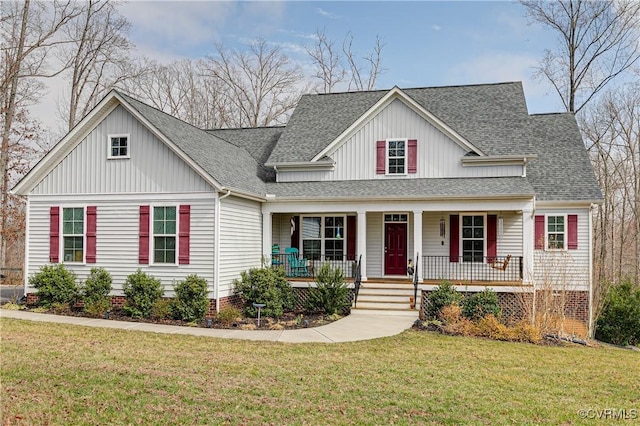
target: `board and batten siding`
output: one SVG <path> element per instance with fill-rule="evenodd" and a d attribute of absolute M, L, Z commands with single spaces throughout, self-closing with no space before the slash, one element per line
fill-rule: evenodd
<path fill-rule="evenodd" d="M 524 170 L 521 165 L 477 166 L 463 166 L 460 159 L 468 152 L 416 113 L 400 100 L 395 100 L 368 122 L 334 152 L 329 155 L 335 162 L 335 169 L 331 171 L 306 171 L 278 172 L 278 182 L 384 179 L 385 174 L 376 174 L 376 141 L 391 138 L 417 139 L 417 173 L 406 175 L 406 178 L 490 177 L 521 176 Z"/>
<path fill-rule="evenodd" d="M 262 223 L 261 204 L 257 202 L 231 196 L 220 200 L 220 220 L 219 281 L 219 296 L 224 297 L 233 293 L 233 281 L 240 278 L 240 273 L 255 267 L 260 267 L 262 262 Z"/>
<path fill-rule="evenodd" d="M 577 208 L 554 209 L 548 208 L 538 208 L 534 215 L 566 215 L 573 214 L 577 215 L 577 238 L 578 248 L 566 250 L 534 250 L 533 259 L 534 265 L 533 269 L 535 284 L 538 289 L 551 288 L 555 290 L 588 290 L 590 278 L 589 245 L 590 241 L 589 218 L 590 211 L 587 207 L 583 209 Z M 568 236 L 565 231 L 565 239 Z M 545 234 L 546 232 L 546 221 L 545 223 Z"/>
<path fill-rule="evenodd" d="M 85 137 L 33 190 L 31 194 L 93 194 L 177 192 L 198 192 L 213 191 L 210 185 L 122 106 L 118 106 Z M 109 134 L 128 134 L 130 155 L 129 159 L 108 159 L 108 138 Z"/>
<path fill-rule="evenodd" d="M 133 195 L 87 200 L 82 196 L 62 196 L 56 201 L 32 195 L 29 203 L 28 266 L 27 275 L 31 276 L 38 271 L 40 267 L 49 263 L 49 214 L 51 206 L 68 207 L 85 207 L 89 205 L 97 207 L 96 250 L 97 263 L 93 264 L 64 263 L 68 268 L 76 273 L 79 281 L 85 281 L 92 267 L 103 267 L 113 276 L 113 295 L 121 295 L 123 284 L 127 276 L 139 269 L 161 280 L 167 297 L 173 297 L 173 282 L 184 279 L 188 274 L 197 274 L 208 281 L 211 297 L 213 293 L 214 271 L 214 249 L 215 201 L 210 193 L 203 194 L 191 194 L 186 200 L 182 194 L 163 194 L 145 195 L 144 201 Z M 190 260 L 188 265 L 142 265 L 138 263 L 139 243 L 139 205 L 164 206 L 177 206 L 181 204 L 191 205 L 190 224 Z M 34 288 L 27 287 L 27 292 L 35 292 Z M 152 263 L 153 254 L 149 255 Z"/>

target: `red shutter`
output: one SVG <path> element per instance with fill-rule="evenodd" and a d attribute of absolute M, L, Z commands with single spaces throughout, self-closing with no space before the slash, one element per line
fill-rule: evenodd
<path fill-rule="evenodd" d="M 414 140 L 408 140 L 408 173 L 417 173 L 417 140 L 413 139 Z"/>
<path fill-rule="evenodd" d="M 450 215 L 450 262 L 459 262 L 459 215 Z"/>
<path fill-rule="evenodd" d="M 568 215 L 567 219 L 568 223 L 568 238 L 567 243 L 568 241 L 567 249 L 578 249 L 578 232 L 577 227 L 578 219 L 577 215 Z"/>
<path fill-rule="evenodd" d="M 357 230 L 356 223 L 356 216 L 347 216 L 347 221 L 346 225 L 347 233 L 347 260 L 352 261 L 356 259 L 356 228 Z"/>
<path fill-rule="evenodd" d="M 139 264 L 149 264 L 149 237 L 150 215 L 150 206 L 140 206 L 139 223 Z"/>
<path fill-rule="evenodd" d="M 376 152 L 377 159 L 376 164 L 376 174 L 385 174 L 386 170 L 386 141 L 382 140 L 383 141 L 377 141 Z"/>
<path fill-rule="evenodd" d="M 60 211 L 60 207 L 50 207 L 50 244 L 49 263 L 59 263 L 59 249 L 60 245 L 59 234 L 60 218 L 59 220 Z"/>
<path fill-rule="evenodd" d="M 190 205 L 180 205 L 179 210 L 179 264 L 189 264 L 190 260 Z"/>
<path fill-rule="evenodd" d="M 538 250 L 544 250 L 545 230 L 544 232 L 545 224 L 545 219 L 544 215 L 536 215 L 535 218 L 534 246 Z"/>
<path fill-rule="evenodd" d="M 97 210 L 96 206 L 87 206 L 86 215 L 87 219 L 86 234 L 86 242 L 87 246 L 86 251 L 86 263 L 96 263 L 96 228 Z"/>
<path fill-rule="evenodd" d="M 487 262 L 490 263 L 494 261 L 497 255 L 497 215 L 487 215 Z"/>

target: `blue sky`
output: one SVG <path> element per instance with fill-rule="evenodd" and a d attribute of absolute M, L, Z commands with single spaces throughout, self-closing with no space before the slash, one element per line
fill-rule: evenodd
<path fill-rule="evenodd" d="M 196 58 L 213 53 L 213 44 L 219 42 L 226 46 L 240 48 L 249 40 L 258 37 L 279 45 L 294 59 L 307 66 L 310 62 L 303 49 L 313 44 L 312 35 L 319 29 L 323 30 L 340 45 L 346 33 L 351 30 L 355 38 L 354 49 L 363 54 L 371 50 L 376 36 L 380 36 L 385 45 L 382 56 L 385 72 L 378 81 L 378 88 L 439 86 L 523 80 L 530 112 L 548 112 L 561 110 L 561 103 L 548 84 L 532 79 L 533 68 L 546 49 L 553 46 L 555 36 L 539 25 L 529 25 L 524 9 L 518 2 L 437 2 L 433 1 L 409 2 L 305 2 L 301 1 L 279 2 L 174 2 L 138 1 L 123 5 L 121 9 L 132 23 L 131 38 L 142 54 L 165 60 L 182 57 Z"/>
<path fill-rule="evenodd" d="M 132 24 L 129 36 L 136 46 L 138 53 L 165 62 L 185 57 L 198 58 L 214 53 L 213 43 L 221 43 L 227 47 L 242 48 L 248 41 L 259 37 L 278 45 L 294 60 L 311 74 L 309 57 L 304 53 L 304 47 L 313 45 L 313 35 L 318 29 L 323 30 L 340 46 L 348 30 L 354 35 L 354 51 L 363 55 L 371 51 L 377 34 L 385 44 L 382 55 L 384 72 L 378 80 L 377 88 L 386 89 L 396 85 L 402 88 L 516 81 L 523 81 L 530 113 L 562 111 L 560 99 L 547 82 L 533 79 L 533 68 L 544 54 L 544 49 L 554 47 L 555 35 L 539 25 L 530 25 L 525 15 L 525 10 L 519 3 L 506 1 L 442 2 L 431 1 L 385 2 L 338 1 L 310 2 L 303 1 L 265 2 L 197 1 L 193 2 L 157 1 L 132 1 L 121 5 L 120 10 Z M 53 86 L 49 96 L 55 99 L 56 91 Z"/>

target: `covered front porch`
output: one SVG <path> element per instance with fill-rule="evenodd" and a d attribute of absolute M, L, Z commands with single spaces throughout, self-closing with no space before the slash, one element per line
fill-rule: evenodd
<path fill-rule="evenodd" d="M 436 284 L 443 280 L 448 280 L 460 285 L 514 285 L 529 284 L 532 267 L 533 233 L 531 200 L 471 201 L 452 200 L 447 202 L 415 203 L 400 203 L 382 202 L 372 205 L 349 203 L 268 204 L 263 214 L 263 244 L 265 261 L 274 266 L 282 266 L 292 281 L 312 281 L 324 263 L 342 269 L 347 280 L 354 279 L 359 261 L 362 281 L 375 281 L 412 280 L 414 271 L 420 284 Z"/>

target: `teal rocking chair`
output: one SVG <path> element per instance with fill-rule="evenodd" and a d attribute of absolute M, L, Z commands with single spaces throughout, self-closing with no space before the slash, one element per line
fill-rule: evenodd
<path fill-rule="evenodd" d="M 307 259 L 304 258 L 300 259 L 299 256 L 299 252 L 297 248 L 286 248 L 285 251 L 291 276 L 296 277 L 305 277 L 309 276 L 307 268 Z"/>

